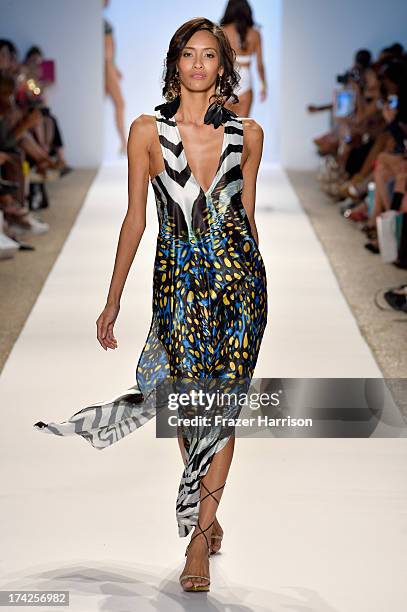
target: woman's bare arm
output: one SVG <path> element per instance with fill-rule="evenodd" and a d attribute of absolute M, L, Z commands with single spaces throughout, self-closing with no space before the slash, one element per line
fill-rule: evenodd
<path fill-rule="evenodd" d="M 259 243 L 258 234 L 254 216 L 255 212 L 256 184 L 258 171 L 262 155 L 263 147 L 264 135 L 262 127 L 253 119 L 244 119 L 244 144 L 247 154 L 245 161 L 242 167 L 243 179 L 242 201 L 249 220 L 253 236 L 258 246 Z"/>
<path fill-rule="evenodd" d="M 111 348 L 116 348 L 116 341 L 113 332 L 113 327 L 120 308 L 120 301 L 124 286 L 146 225 L 146 207 L 149 178 L 149 164 L 151 129 L 151 120 L 145 115 L 141 115 L 131 123 L 127 147 L 128 161 L 128 208 L 120 232 L 112 276 L 105 308 L 96 322 L 97 328 L 97 338 L 104 349 Z"/>
<path fill-rule="evenodd" d="M 149 176 L 149 147 L 150 123 L 146 117 L 142 115 L 134 120 L 130 128 L 127 148 L 128 160 L 128 209 L 121 228 L 111 283 L 109 290 L 107 302 L 116 305 L 120 303 L 121 296 L 128 273 L 136 253 L 146 225 L 146 206 Z"/>

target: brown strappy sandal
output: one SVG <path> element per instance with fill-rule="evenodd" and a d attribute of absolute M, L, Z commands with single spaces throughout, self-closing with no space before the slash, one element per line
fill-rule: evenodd
<path fill-rule="evenodd" d="M 201 591 L 209 591 L 210 580 L 209 576 L 182 574 L 179 579 L 181 585 L 184 591 L 190 592 Z M 195 538 L 201 535 L 204 535 L 207 544 L 208 550 L 208 559 L 210 556 L 210 548 L 207 536 L 204 532 L 211 528 L 214 522 L 213 522 L 206 528 L 203 531 L 198 520 L 198 526 L 200 530 L 200 533 L 195 534 L 188 545 L 185 552 L 186 557 L 188 552 L 189 547 L 193 540 Z M 183 582 L 188 579 L 192 579 L 193 578 L 200 578 L 208 581 L 208 584 L 202 584 L 198 585 L 194 584 L 192 585 L 194 586 L 185 588 L 183 585 Z"/>
<path fill-rule="evenodd" d="M 181 585 L 184 591 L 189 592 L 200 592 L 204 591 L 206 592 L 210 590 L 210 577 L 208 576 L 196 575 L 182 574 L 179 579 Z M 193 540 L 195 538 L 201 535 L 204 535 L 207 544 L 208 550 L 208 558 L 210 558 L 211 551 L 207 536 L 206 536 L 205 532 L 213 526 L 214 521 L 207 527 L 203 530 L 200 524 L 198 518 L 198 526 L 200 530 L 200 533 L 195 534 L 188 545 L 185 552 L 186 557 L 188 552 L 189 547 Z M 185 588 L 182 583 L 187 580 L 193 578 L 200 578 L 209 582 L 206 584 L 195 585 L 194 583 L 192 587 Z M 208 492 L 208 494 L 200 500 L 203 501 L 207 497 L 215 492 L 225 486 L 225 484 L 220 487 L 214 491 L 210 492 L 205 485 L 201 482 Z"/>

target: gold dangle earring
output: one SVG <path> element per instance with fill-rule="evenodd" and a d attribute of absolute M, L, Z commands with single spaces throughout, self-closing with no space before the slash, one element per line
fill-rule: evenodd
<path fill-rule="evenodd" d="M 215 103 L 219 105 L 222 105 L 223 101 L 223 77 L 218 72 L 217 79 L 217 83 L 215 91 Z"/>
<path fill-rule="evenodd" d="M 181 93 L 181 91 L 179 75 L 178 70 L 173 76 L 170 81 L 169 84 L 165 97 L 167 101 L 172 101 L 178 97 Z"/>

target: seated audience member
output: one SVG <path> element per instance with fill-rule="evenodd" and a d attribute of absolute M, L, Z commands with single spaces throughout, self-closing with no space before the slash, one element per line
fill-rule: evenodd
<path fill-rule="evenodd" d="M 55 157 L 57 160 L 55 167 L 61 169 L 61 175 L 68 173 L 71 169 L 66 162 L 65 158 L 61 131 L 56 118 L 51 112 L 46 95 L 46 90 L 52 83 L 46 80 L 42 74 L 42 69 L 43 55 L 41 49 L 37 46 L 33 46 L 27 52 L 23 63 L 21 66 L 21 73 L 24 77 L 20 82 L 17 95 L 17 102 L 21 108 L 26 109 L 34 106 L 40 108 L 43 115 L 43 121 L 34 132 L 35 137 L 38 142 L 47 152 L 50 157 Z M 35 84 L 35 94 L 33 91 L 33 84 Z"/>
<path fill-rule="evenodd" d="M 46 149 L 42 147 L 35 137 L 33 131 L 35 127 L 40 126 L 44 131 L 44 124 L 43 115 L 40 110 L 34 106 L 27 109 L 21 108 L 16 102 L 16 96 L 22 81 L 20 71 L 15 62 L 16 53 L 14 45 L 10 41 L 0 40 L 0 54 L 3 53 L 2 57 L 0 75 L 13 78 L 14 82 L 14 90 L 13 94 L 12 105 L 8 110 L 8 121 L 13 125 L 14 135 L 17 138 L 19 147 L 24 151 L 27 160 L 44 179 L 47 178 L 47 170 L 57 168 L 59 164 L 50 157 Z"/>
<path fill-rule="evenodd" d="M 0 196 L 0 205 L 3 210 L 5 222 L 10 224 L 9 228 L 17 235 L 26 229 L 38 233 L 48 230 L 48 225 L 36 219 L 25 204 L 24 179 L 22 164 L 25 156 L 24 152 L 19 146 L 19 141 L 23 140 L 25 132 L 33 126 L 41 118 L 36 114 L 32 113 L 21 117 L 14 112 L 14 97 L 15 79 L 10 75 L 2 74 L 0 78 L 0 149 L 2 162 L 0 167 L 2 179 L 15 182 L 18 186 L 14 194 L 8 193 Z M 15 235 L 9 234 L 13 239 Z"/>
<path fill-rule="evenodd" d="M 351 134 L 356 142 L 357 136 L 365 134 L 369 131 L 373 134 L 374 124 L 380 117 L 377 111 L 376 102 L 379 96 L 379 86 L 376 73 L 371 64 L 371 53 L 365 49 L 360 49 L 355 55 L 354 63 L 350 70 L 337 77 L 338 82 L 346 89 L 353 91 L 355 98 L 355 110 L 349 117 L 333 117 L 334 124 L 332 130 L 326 134 L 314 140 L 319 150 L 319 155 L 338 155 L 339 150 L 342 149 L 343 166 L 345 162 L 346 148 L 343 143 L 349 142 Z M 318 107 L 310 105 L 307 109 L 311 112 L 329 109 L 334 111 L 334 104 Z"/>
<path fill-rule="evenodd" d="M 388 181 L 397 174 L 401 165 L 406 151 L 405 144 L 407 137 L 407 64 L 398 60 L 394 60 L 383 66 L 381 77 L 382 111 L 386 124 L 382 134 L 382 139 L 386 145 L 380 150 L 374 150 L 374 156 L 370 161 L 373 179 L 380 182 L 379 192 L 377 189 L 374 211 L 374 215 L 368 224 L 368 229 L 373 229 L 378 214 L 390 206 L 384 195 L 382 184 L 385 175 Z M 360 221 L 363 217 L 367 218 L 367 203 L 363 201 L 350 212 L 346 212 L 345 216 L 354 221 Z"/>
<path fill-rule="evenodd" d="M 382 152 L 391 152 L 395 150 L 396 140 L 400 141 L 400 131 L 398 124 L 405 105 L 405 63 L 398 60 L 393 60 L 389 63 L 382 65 L 378 71 L 381 99 L 375 101 L 377 110 L 357 125 L 358 120 L 354 119 L 349 138 L 342 152 L 329 164 L 336 169 L 337 174 L 321 178 L 325 181 L 324 190 L 337 200 L 345 199 L 348 195 L 358 201 L 362 200 L 366 196 L 368 183 L 373 179 L 374 165 L 378 156 Z M 399 98 L 398 120 L 394 122 L 389 120 L 389 109 L 386 103 L 389 98 L 395 95 Z"/>
<path fill-rule="evenodd" d="M 341 77 L 345 88 L 355 92 L 355 108 L 351 114 L 338 120 L 330 136 L 323 144 L 332 150 L 327 154 L 319 148 L 319 153 L 324 156 L 324 167 L 318 177 L 324 190 L 336 201 L 346 200 L 339 210 L 346 218 L 360 224 L 360 228 L 370 240 L 363 246 L 373 253 L 379 253 L 377 220 L 385 211 L 393 210 L 407 214 L 407 54 L 401 44 L 395 43 L 381 51 L 376 61 L 372 63 L 369 53 L 361 49 L 356 56 L 355 64 L 351 71 Z M 399 257 L 393 264 L 406 269 L 407 255 L 407 243 L 403 237 L 399 243 Z M 405 228 L 404 217 L 399 217 L 402 223 Z M 333 135 L 338 139 L 335 147 Z"/>

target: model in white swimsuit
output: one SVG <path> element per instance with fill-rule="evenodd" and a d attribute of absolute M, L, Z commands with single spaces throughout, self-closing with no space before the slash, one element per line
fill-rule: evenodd
<path fill-rule="evenodd" d="M 252 82 L 250 66 L 252 57 L 256 54 L 254 53 L 247 55 L 236 55 L 236 68 L 241 76 L 241 78 L 235 92 L 239 95 L 241 95 L 248 91 L 252 89 Z"/>

